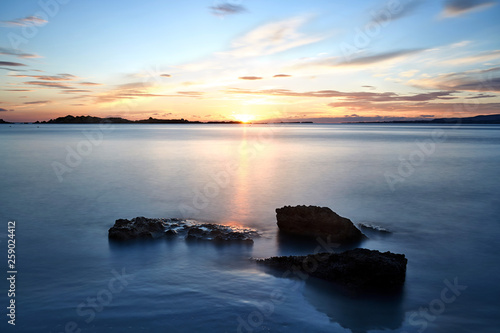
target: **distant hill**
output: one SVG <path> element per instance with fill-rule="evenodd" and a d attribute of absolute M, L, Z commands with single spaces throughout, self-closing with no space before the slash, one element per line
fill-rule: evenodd
<path fill-rule="evenodd" d="M 440 118 L 429 120 L 415 120 L 395 121 L 373 122 L 369 123 L 401 123 L 414 124 L 418 123 L 427 124 L 458 124 L 456 123 L 465 124 L 500 124 L 500 114 L 493 115 L 481 115 L 472 117 L 458 118 Z"/>
<path fill-rule="evenodd" d="M 2 119 L 0 119 L 0 124 L 12 124 L 9 122 L 7 122 Z"/>
<path fill-rule="evenodd" d="M 34 123 L 47 124 L 96 124 L 103 123 L 126 124 L 138 123 L 145 124 L 154 124 L 161 123 L 165 124 L 172 123 L 201 123 L 199 122 L 193 122 L 183 119 L 157 119 L 150 117 L 149 119 L 141 120 L 134 121 L 122 118 L 117 117 L 113 117 L 103 118 L 91 116 L 77 116 L 67 115 L 67 116 L 54 119 L 50 119 L 49 121 L 36 122 Z"/>
<path fill-rule="evenodd" d="M 461 118 L 444 118 L 434 119 L 429 122 L 434 123 L 455 123 L 459 122 L 463 124 L 500 124 L 500 114 L 496 114 L 494 115 L 482 115 L 473 117 Z"/>

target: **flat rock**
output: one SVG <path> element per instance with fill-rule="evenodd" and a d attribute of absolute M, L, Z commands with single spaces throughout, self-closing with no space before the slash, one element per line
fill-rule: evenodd
<path fill-rule="evenodd" d="M 386 291 L 397 290 L 403 286 L 405 280 L 407 260 L 403 254 L 396 254 L 389 252 L 384 253 L 374 250 L 362 249 L 358 248 L 340 253 L 321 253 L 313 255 L 301 256 L 289 256 L 273 257 L 265 259 L 257 259 L 256 262 L 282 271 L 289 271 L 289 276 L 302 276 L 306 275 L 337 283 L 352 290 L 359 291 Z"/>
<path fill-rule="evenodd" d="M 327 207 L 307 206 L 286 206 L 281 208 L 276 209 L 277 224 L 280 230 L 287 233 L 306 236 L 319 237 L 330 237 L 330 241 L 342 244 L 359 242 L 367 237 L 348 219 L 337 214 Z"/>
<path fill-rule="evenodd" d="M 122 219 L 116 220 L 115 225 L 108 230 L 108 238 L 116 240 L 145 239 L 153 239 L 167 237 L 182 237 L 186 239 L 190 239 L 209 240 L 221 242 L 235 241 L 244 242 L 253 242 L 253 238 L 258 236 L 256 230 L 239 228 L 216 224 L 206 223 L 202 223 L 192 220 L 183 220 L 174 218 L 170 219 L 137 217 L 130 220 Z"/>

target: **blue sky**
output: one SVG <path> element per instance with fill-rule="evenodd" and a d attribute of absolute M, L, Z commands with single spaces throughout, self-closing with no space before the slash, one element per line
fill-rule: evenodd
<path fill-rule="evenodd" d="M 310 120 L 326 122 L 467 116 L 500 113 L 499 87 L 500 83 L 500 7 L 496 1 L 478 0 L 415 1 L 409 0 L 365 1 L 143 1 L 44 0 L 38 1 L 1 1 L 0 10 L 0 118 L 13 121 L 45 120 L 69 114 L 77 115 L 118 116 L 130 119 L 157 118 L 183 118 L 193 120 Z"/>

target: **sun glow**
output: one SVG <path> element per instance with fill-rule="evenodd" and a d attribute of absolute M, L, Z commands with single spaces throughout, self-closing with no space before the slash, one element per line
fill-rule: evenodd
<path fill-rule="evenodd" d="M 246 114 L 236 114 L 232 116 L 238 121 L 240 121 L 244 123 L 248 123 L 255 119 L 256 118 L 252 115 Z"/>

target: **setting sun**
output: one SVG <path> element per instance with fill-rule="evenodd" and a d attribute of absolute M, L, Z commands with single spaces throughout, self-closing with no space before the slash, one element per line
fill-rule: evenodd
<path fill-rule="evenodd" d="M 244 123 L 248 123 L 255 119 L 256 118 L 252 115 L 246 114 L 237 114 L 232 116 L 238 121 L 240 121 Z"/>

